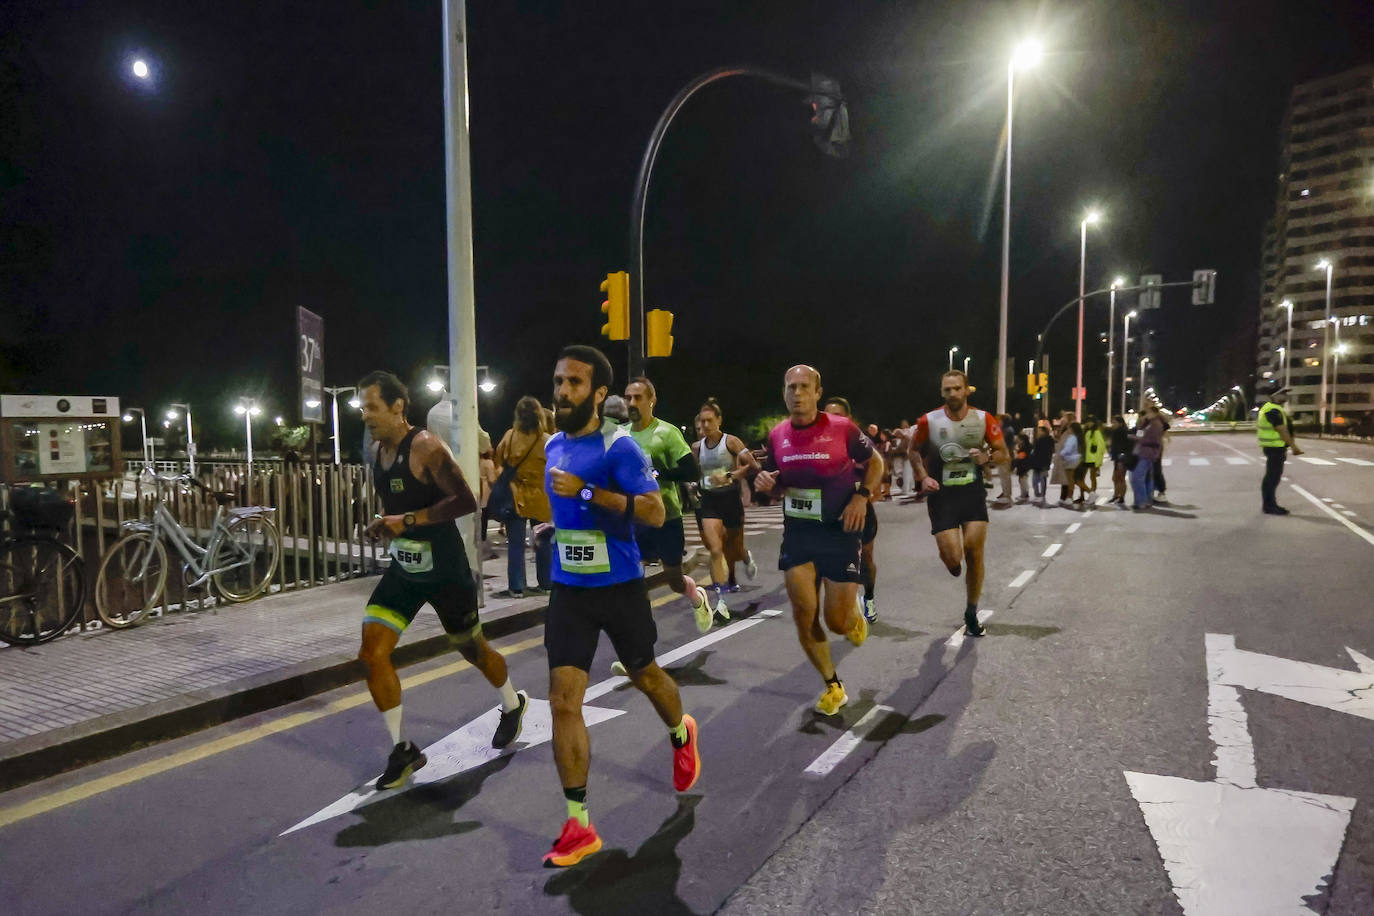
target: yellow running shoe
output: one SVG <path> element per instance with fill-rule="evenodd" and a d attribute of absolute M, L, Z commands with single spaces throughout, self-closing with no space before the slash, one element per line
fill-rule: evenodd
<path fill-rule="evenodd" d="M 845 634 L 847 639 L 855 646 L 860 646 L 867 640 L 869 629 L 868 622 L 861 610 L 857 614 L 857 623 Z"/>
<path fill-rule="evenodd" d="M 838 682 L 827 683 L 825 691 L 816 702 L 815 707 L 816 711 L 826 716 L 836 715 L 840 709 L 847 705 L 848 697 L 842 684 Z"/>

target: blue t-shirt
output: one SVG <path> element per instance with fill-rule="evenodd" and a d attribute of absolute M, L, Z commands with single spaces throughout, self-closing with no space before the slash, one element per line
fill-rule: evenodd
<path fill-rule="evenodd" d="M 626 523 L 623 514 L 608 512 L 577 497 L 556 496 L 551 487 L 551 470 L 556 468 L 576 475 L 589 485 L 625 494 L 637 495 L 658 492 L 658 484 L 649 460 L 626 430 L 619 428 L 571 438 L 561 431 L 547 442 L 545 487 L 549 495 L 555 532 L 553 579 L 556 583 L 584 587 L 601 587 L 643 577 L 640 554 L 631 525 Z"/>

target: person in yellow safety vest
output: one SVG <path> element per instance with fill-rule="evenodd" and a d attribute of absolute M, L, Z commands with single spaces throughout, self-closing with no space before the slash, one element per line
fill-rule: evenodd
<path fill-rule="evenodd" d="M 1083 497 L 1091 493 L 1095 494 L 1098 488 L 1098 477 L 1106 450 L 1106 441 L 1096 417 L 1089 414 L 1084 424 L 1085 451 L 1084 460 L 1086 467 L 1087 484 L 1081 487 Z"/>
<path fill-rule="evenodd" d="M 1284 406 L 1289 400 L 1288 388 L 1278 386 L 1269 396 L 1257 415 L 1258 442 L 1266 458 L 1266 470 L 1261 486 L 1262 510 L 1265 514 L 1288 515 L 1289 510 L 1278 505 L 1276 501 L 1276 489 L 1281 479 L 1288 449 L 1291 448 L 1295 456 L 1303 454 L 1293 437 L 1291 423 Z"/>

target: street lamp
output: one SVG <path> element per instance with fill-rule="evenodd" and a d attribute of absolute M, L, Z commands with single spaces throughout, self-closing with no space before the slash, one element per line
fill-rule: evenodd
<path fill-rule="evenodd" d="M 958 346 L 952 346 L 948 352 L 948 370 L 952 371 L 953 363 L 953 354 L 959 350 Z"/>
<path fill-rule="evenodd" d="M 1139 411 L 1142 412 L 1145 405 L 1145 396 L 1147 390 L 1145 384 L 1145 372 L 1149 361 L 1149 357 L 1142 357 L 1139 362 L 1139 383 L 1141 392 L 1139 403 Z"/>
<path fill-rule="evenodd" d="M 1281 366 L 1283 370 L 1283 387 L 1288 387 L 1287 347 L 1281 346 L 1276 348 L 1279 355 Z"/>
<path fill-rule="evenodd" d="M 178 416 L 176 411 L 177 407 L 184 411 L 186 424 L 187 444 L 188 468 L 190 475 L 195 476 L 195 455 L 196 449 L 193 437 L 191 411 L 189 403 L 173 403 L 165 414 L 168 420 L 175 420 Z"/>
<path fill-rule="evenodd" d="M 1285 360 L 1284 367 L 1284 386 L 1288 387 L 1290 383 L 1290 375 L 1291 371 L 1287 359 L 1287 354 L 1292 352 L 1291 346 L 1293 310 L 1294 304 L 1290 299 L 1285 299 L 1280 303 L 1280 307 L 1286 308 L 1287 314 L 1287 326 L 1285 347 L 1280 348 Z"/>
<path fill-rule="evenodd" d="M 1323 432 L 1327 432 L 1328 406 L 1329 391 L 1328 384 L 1328 356 L 1331 346 L 1333 265 L 1330 259 L 1324 258 L 1316 264 L 1315 269 L 1325 271 L 1326 278 L 1325 293 L 1325 319 L 1323 327 L 1323 345 L 1322 345 L 1319 423 Z M 1332 377 L 1331 388 L 1336 384 Z"/>
<path fill-rule="evenodd" d="M 1124 415 L 1126 411 L 1126 374 L 1129 363 L 1128 353 L 1129 349 L 1129 327 L 1131 319 L 1137 316 L 1138 312 L 1135 309 L 1124 315 L 1123 344 L 1122 383 L 1121 408 L 1120 413 Z"/>
<path fill-rule="evenodd" d="M 971 356 L 965 356 L 963 362 L 963 371 L 967 379 L 969 369 L 969 365 L 971 361 Z"/>
<path fill-rule="evenodd" d="M 1110 417 L 1113 400 L 1114 353 L 1114 332 L 1116 291 L 1119 287 L 1126 286 L 1125 278 L 1118 277 L 1112 281 L 1110 290 L 1109 317 L 1108 364 L 1106 406 L 1104 416 Z"/>
<path fill-rule="evenodd" d="M 252 474 L 253 452 L 251 419 L 262 413 L 255 398 L 240 397 L 234 409 L 235 413 L 244 417 L 246 442 L 247 486 L 247 503 L 252 504 Z"/>
<path fill-rule="evenodd" d="M 1011 211 L 1012 141 L 1014 105 L 1015 72 L 1035 67 L 1040 61 L 1043 51 L 1041 43 L 1032 37 L 1018 42 L 1009 60 L 1007 74 L 1008 96 L 1006 135 L 1002 256 L 999 319 L 997 387 L 997 411 L 999 415 L 1006 412 L 1006 390 L 1007 336 L 1009 289 L 1009 258 Z"/>
<path fill-rule="evenodd" d="M 483 394 L 490 394 L 496 390 L 498 386 L 496 382 L 491 376 L 487 365 L 478 365 L 475 371 L 483 377 L 477 387 Z M 442 377 L 449 372 L 449 366 L 437 365 L 432 367 L 436 374 L 426 385 L 427 389 L 432 392 L 437 393 L 444 391 L 446 387 Z"/>
<path fill-rule="evenodd" d="M 1081 236 L 1078 311 L 1078 328 L 1076 386 L 1074 394 L 1076 419 L 1081 422 L 1082 418 L 1083 384 L 1084 334 L 1085 314 L 1085 271 L 1086 249 L 1086 231 L 1089 224 L 1097 224 L 1100 220 L 1100 213 L 1093 208 L 1086 213 L 1080 224 Z"/>
<path fill-rule="evenodd" d="M 341 465 L 338 399 L 339 395 L 346 392 L 351 392 L 355 394 L 348 402 L 350 406 L 356 408 L 360 407 L 361 403 L 357 396 L 357 386 L 345 386 L 343 387 L 324 387 L 323 391 L 330 394 L 332 398 L 331 410 L 332 418 L 334 465 Z"/>
<path fill-rule="evenodd" d="M 146 61 L 142 59 L 136 59 L 131 66 L 131 70 L 134 76 L 141 80 L 147 80 L 150 75 L 150 69 Z"/>
<path fill-rule="evenodd" d="M 138 414 L 141 428 L 143 459 L 146 467 L 151 467 L 153 460 L 147 435 L 146 416 L 144 410 L 140 408 L 128 407 L 122 417 L 124 423 L 132 422 L 134 413 Z"/>

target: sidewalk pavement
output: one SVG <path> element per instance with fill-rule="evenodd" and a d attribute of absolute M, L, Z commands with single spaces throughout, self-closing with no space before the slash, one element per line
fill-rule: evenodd
<path fill-rule="evenodd" d="M 337 583 L 199 611 L 178 612 L 125 631 L 101 630 L 66 636 L 34 648 L 0 648 L 0 791 L 124 752 L 138 745 L 168 739 L 363 680 L 363 668 L 356 659 L 363 608 L 379 577 L 366 576 Z M 480 615 L 490 639 L 542 624 L 547 598 L 495 599 L 489 596 L 506 588 L 505 554 L 483 563 L 487 602 Z M 398 667 L 433 657 L 451 649 L 437 617 L 424 609 L 404 634 L 394 656 Z"/>

